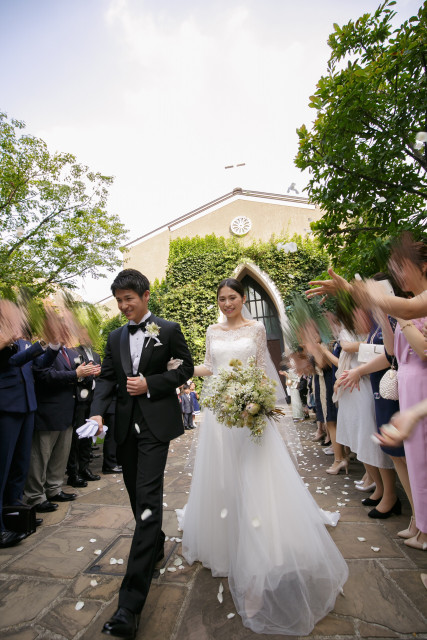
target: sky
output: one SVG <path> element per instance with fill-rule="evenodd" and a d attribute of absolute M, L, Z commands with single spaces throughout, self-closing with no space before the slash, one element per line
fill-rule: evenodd
<path fill-rule="evenodd" d="M 128 229 L 130 241 L 238 187 L 284 194 L 293 181 L 301 192 L 308 179 L 292 165 L 297 151 L 297 127 L 311 124 L 315 114 L 307 105 L 329 60 L 328 36 L 333 30 L 333 23 L 343 24 L 377 8 L 378 0 L 83 0 L 0 0 L 0 109 L 27 123 L 27 131 L 45 140 L 51 151 L 70 152 L 93 170 L 115 177 L 107 210 L 118 215 Z M 109 295 L 110 273 L 105 280 L 79 280 L 80 291 L 87 300 L 95 301 Z M 416 13 L 422 0 L 397 0 L 396 25 Z M 223 168 L 245 162 L 244 167 Z"/>

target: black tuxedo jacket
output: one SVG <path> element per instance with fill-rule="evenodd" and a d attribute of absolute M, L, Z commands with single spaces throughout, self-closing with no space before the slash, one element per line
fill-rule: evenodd
<path fill-rule="evenodd" d="M 149 395 L 130 396 L 126 389 L 127 377 L 133 377 L 130 353 L 128 325 L 118 328 L 109 334 L 102 366 L 102 371 L 97 381 L 90 415 L 101 415 L 105 414 L 117 384 L 117 394 L 115 438 L 119 445 L 125 441 L 131 422 L 134 400 L 138 403 L 148 427 L 156 438 L 162 442 L 167 442 L 183 433 L 183 425 L 181 412 L 175 389 L 192 377 L 194 370 L 192 358 L 179 325 L 157 317 L 151 314 L 148 323 L 154 322 L 161 328 L 158 336 L 159 344 L 153 339 L 146 339 L 141 355 L 138 372 L 143 374 L 147 382 Z M 183 363 L 178 369 L 167 371 L 167 364 L 170 358 L 182 359 Z"/>

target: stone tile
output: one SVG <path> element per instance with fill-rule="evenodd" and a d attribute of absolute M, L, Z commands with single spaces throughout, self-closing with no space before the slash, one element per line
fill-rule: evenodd
<path fill-rule="evenodd" d="M 386 638 L 393 638 L 400 637 L 400 634 L 396 633 L 389 629 L 374 624 L 370 624 L 363 622 L 359 622 L 358 627 L 359 635 L 364 638 L 379 638 L 377 639 Z"/>
<path fill-rule="evenodd" d="M 77 603 L 76 599 L 70 600 L 64 599 L 40 620 L 40 624 L 46 627 L 51 631 L 71 640 L 75 635 L 84 629 L 89 625 L 100 609 L 100 603 L 85 600 L 83 608 L 77 611 L 75 607 Z"/>
<path fill-rule="evenodd" d="M 183 604 L 187 592 L 186 588 L 174 585 L 166 585 L 160 586 L 153 584 L 151 588 L 141 616 L 139 628 L 137 633 L 136 640 L 164 640 L 171 637 L 178 616 Z M 106 636 L 101 633 L 102 626 L 114 613 L 117 608 L 117 603 L 115 600 L 104 610 L 94 623 L 90 624 L 85 633 L 81 636 L 81 640 L 104 640 Z"/>
<path fill-rule="evenodd" d="M 188 500 L 188 495 L 183 492 L 168 491 L 167 494 L 165 490 L 166 495 L 163 499 L 168 506 L 163 509 L 168 510 L 182 509 Z"/>
<path fill-rule="evenodd" d="M 183 474 L 165 476 L 164 485 L 164 492 L 166 493 L 169 491 L 185 492 L 190 490 L 191 481 L 191 477 L 187 476 L 183 471 Z"/>
<path fill-rule="evenodd" d="M 355 637 L 355 627 L 354 623 L 351 619 L 338 617 L 333 614 L 329 614 L 325 618 L 318 622 L 309 636 L 304 636 L 309 638 L 313 636 L 346 636 Z"/>
<path fill-rule="evenodd" d="M 391 541 L 381 526 L 374 523 L 364 523 L 340 522 L 336 528 L 329 528 L 331 535 L 343 555 L 346 559 L 361 558 L 398 557 L 402 555 L 395 543 Z M 357 537 L 362 537 L 366 538 L 366 542 L 358 542 Z M 371 546 L 380 548 L 379 552 L 372 551 Z"/>
<path fill-rule="evenodd" d="M 80 576 L 68 590 L 66 595 L 71 598 L 73 597 L 84 600 L 89 599 L 98 600 L 106 602 L 110 601 L 119 590 L 122 580 L 122 576 L 113 576 L 101 575 L 85 574 Z M 90 582 L 95 579 L 98 583 L 96 586 L 92 587 Z"/>
<path fill-rule="evenodd" d="M 367 512 L 363 506 L 355 506 L 351 503 L 348 504 L 350 505 L 341 510 L 341 522 L 372 522 L 372 520 L 367 516 Z"/>
<path fill-rule="evenodd" d="M 174 536 L 182 537 L 182 532 L 179 531 L 177 517 L 175 511 L 171 510 L 163 510 L 163 523 L 162 528 L 164 533 L 170 537 L 176 537 Z"/>
<path fill-rule="evenodd" d="M 67 587 L 61 583 L 45 582 L 36 579 L 24 580 L 10 578 L 8 582 L 0 587 L 0 628 L 6 628 L 34 620 L 45 607 L 49 606 L 54 599 Z"/>
<path fill-rule="evenodd" d="M 9 633 L 2 633 L 2 640 L 32 640 L 38 636 L 38 631 L 32 628 L 22 628 L 18 631 L 13 631 Z"/>
<path fill-rule="evenodd" d="M 400 590 L 387 577 L 378 563 L 372 560 L 357 560 L 349 562 L 350 576 L 344 587 L 345 597 L 339 597 L 336 602 L 334 612 L 339 615 L 349 616 L 359 619 L 364 622 L 380 625 L 396 633 L 404 634 L 422 632 L 427 631 L 425 622 L 414 606 L 410 602 L 403 598 Z"/>
<path fill-rule="evenodd" d="M 421 580 L 419 570 L 403 570 L 401 571 L 390 571 L 390 575 L 399 587 L 405 592 L 408 597 L 427 620 L 427 592 Z M 427 633 L 427 625 L 425 630 Z"/>
<path fill-rule="evenodd" d="M 123 483 L 119 485 L 115 484 L 106 484 L 98 490 L 87 493 L 79 499 L 79 503 L 90 504 L 113 505 L 126 507 L 130 508 L 128 495 Z"/>
<path fill-rule="evenodd" d="M 66 526 L 86 528 L 91 528 L 100 526 L 120 530 L 130 521 L 134 521 L 133 514 L 131 508 L 127 508 L 112 506 L 99 506 L 82 509 L 82 505 L 76 505 L 75 510 L 72 510 L 64 523 Z"/>
<path fill-rule="evenodd" d="M 377 561 L 386 569 L 408 569 L 409 566 L 412 566 L 412 563 L 409 563 L 407 557 L 403 557 L 399 558 L 381 558 Z"/>
<path fill-rule="evenodd" d="M 94 560 L 94 549 L 103 549 L 120 533 L 113 529 L 83 529 L 63 527 L 58 531 L 39 544 L 34 552 L 28 552 L 9 565 L 8 570 L 14 573 L 38 576 L 48 576 L 56 578 L 71 578 L 75 576 Z M 89 542 L 89 538 L 96 538 L 97 542 L 93 544 Z M 81 546 L 85 547 L 80 553 L 75 550 Z"/>
<path fill-rule="evenodd" d="M 88 569 L 88 573 L 124 576 L 126 569 L 130 548 L 132 540 L 132 536 L 124 535 L 120 535 L 101 555 L 94 559 Z M 109 564 L 112 558 L 119 560 L 119 559 L 123 560 L 123 564 Z"/>

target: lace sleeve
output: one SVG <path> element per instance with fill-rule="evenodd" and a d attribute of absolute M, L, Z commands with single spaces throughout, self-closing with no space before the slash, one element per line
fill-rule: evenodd
<path fill-rule="evenodd" d="M 205 354 L 204 365 L 209 371 L 213 373 L 213 368 L 211 350 L 212 331 L 211 327 L 208 327 L 206 335 L 206 349 Z"/>
<path fill-rule="evenodd" d="M 263 324 L 258 321 L 254 328 L 256 332 L 255 336 L 256 340 L 256 365 L 266 371 L 267 369 L 266 353 L 267 349 L 267 341 L 265 328 Z"/>

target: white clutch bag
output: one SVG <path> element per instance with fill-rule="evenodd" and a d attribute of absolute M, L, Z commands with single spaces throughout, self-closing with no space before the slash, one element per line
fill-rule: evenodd
<path fill-rule="evenodd" d="M 367 343 L 360 343 L 359 347 L 358 356 L 358 361 L 364 363 L 369 362 L 378 356 L 385 353 L 384 345 L 380 345 Z"/>

